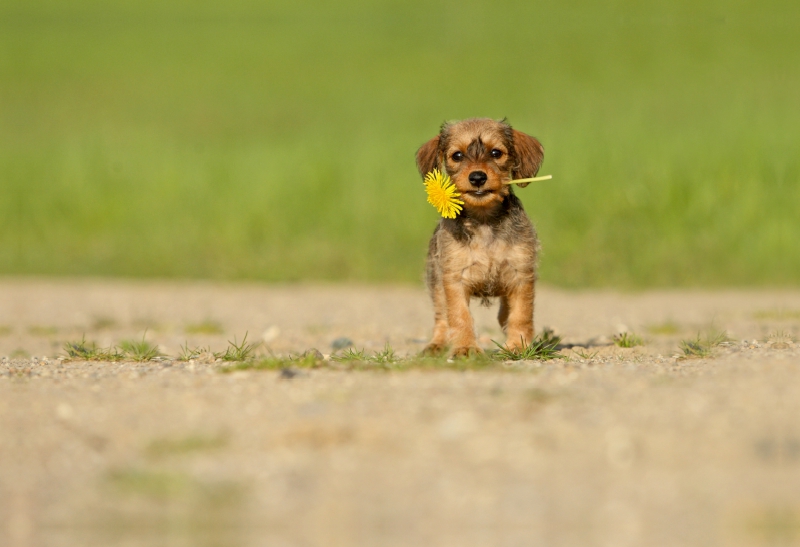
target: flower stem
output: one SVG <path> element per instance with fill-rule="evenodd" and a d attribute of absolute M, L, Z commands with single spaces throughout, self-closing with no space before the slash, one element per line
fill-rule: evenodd
<path fill-rule="evenodd" d="M 534 182 L 548 180 L 552 179 L 552 175 L 546 175 L 542 176 L 530 178 L 511 180 L 502 184 L 516 184 L 521 183 Z"/>

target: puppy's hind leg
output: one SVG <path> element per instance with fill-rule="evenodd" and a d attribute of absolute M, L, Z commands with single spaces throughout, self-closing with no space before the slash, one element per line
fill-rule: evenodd
<path fill-rule="evenodd" d="M 438 355 L 442 353 L 447 349 L 448 343 L 448 334 L 449 328 L 444 290 L 441 279 L 436 279 L 434 284 L 429 287 L 430 292 L 434 309 L 434 323 L 433 336 L 430 342 L 423 351 L 423 354 L 430 355 Z"/>
<path fill-rule="evenodd" d="M 509 314 L 509 307 L 508 298 L 504 295 L 500 297 L 499 302 L 498 321 L 501 328 L 504 333 L 507 331 L 507 327 Z"/>
<path fill-rule="evenodd" d="M 438 248 L 435 234 L 430 243 L 426 269 L 426 281 L 431 298 L 434 310 L 434 325 L 433 336 L 430 343 L 423 350 L 423 355 L 438 355 L 442 353 L 447 349 L 449 328 L 444 290 L 441 273 L 438 267 Z"/>

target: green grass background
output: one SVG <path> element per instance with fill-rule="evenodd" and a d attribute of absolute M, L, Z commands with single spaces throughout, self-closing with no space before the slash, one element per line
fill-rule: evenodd
<path fill-rule="evenodd" d="M 414 152 L 445 120 L 476 116 L 507 117 L 515 127 L 539 137 L 547 151 L 542 173 L 555 179 L 518 190 L 543 242 L 541 280 L 564 286 L 796 286 L 800 280 L 800 23 L 800 2 L 611 1 L 300 1 L 290 2 L 154 0 L 0 1 L 0 275 L 76 275 L 293 280 L 420 281 L 427 241 L 438 217 L 427 203 L 414 163 Z"/>

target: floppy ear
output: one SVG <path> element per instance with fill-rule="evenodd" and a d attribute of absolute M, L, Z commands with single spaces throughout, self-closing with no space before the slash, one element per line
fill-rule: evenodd
<path fill-rule="evenodd" d="M 420 175 L 424 178 L 426 174 L 438 166 L 440 137 L 438 134 L 419 148 L 416 154 L 416 162 Z"/>
<path fill-rule="evenodd" d="M 544 150 L 542 145 L 537 139 L 519 131 L 513 129 L 513 142 L 516 155 L 516 164 L 512 170 L 512 174 L 515 179 L 535 177 L 544 159 Z M 530 183 L 522 183 L 517 185 L 523 188 Z"/>

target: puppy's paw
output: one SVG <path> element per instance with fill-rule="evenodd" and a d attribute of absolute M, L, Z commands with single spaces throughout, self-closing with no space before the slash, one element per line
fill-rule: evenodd
<path fill-rule="evenodd" d="M 510 350 L 522 350 L 526 348 L 531 343 L 527 340 L 520 336 L 518 336 L 515 338 L 509 337 L 506 341 L 506 343 L 504 347 Z"/>
<path fill-rule="evenodd" d="M 471 355 L 478 355 L 483 354 L 483 350 L 479 347 L 475 345 L 471 345 L 469 346 L 462 346 L 454 348 L 451 353 L 451 357 L 455 358 L 468 357 Z"/>
<path fill-rule="evenodd" d="M 432 342 L 423 349 L 421 353 L 424 356 L 429 356 L 433 357 L 441 355 L 447 350 L 447 345 Z"/>

